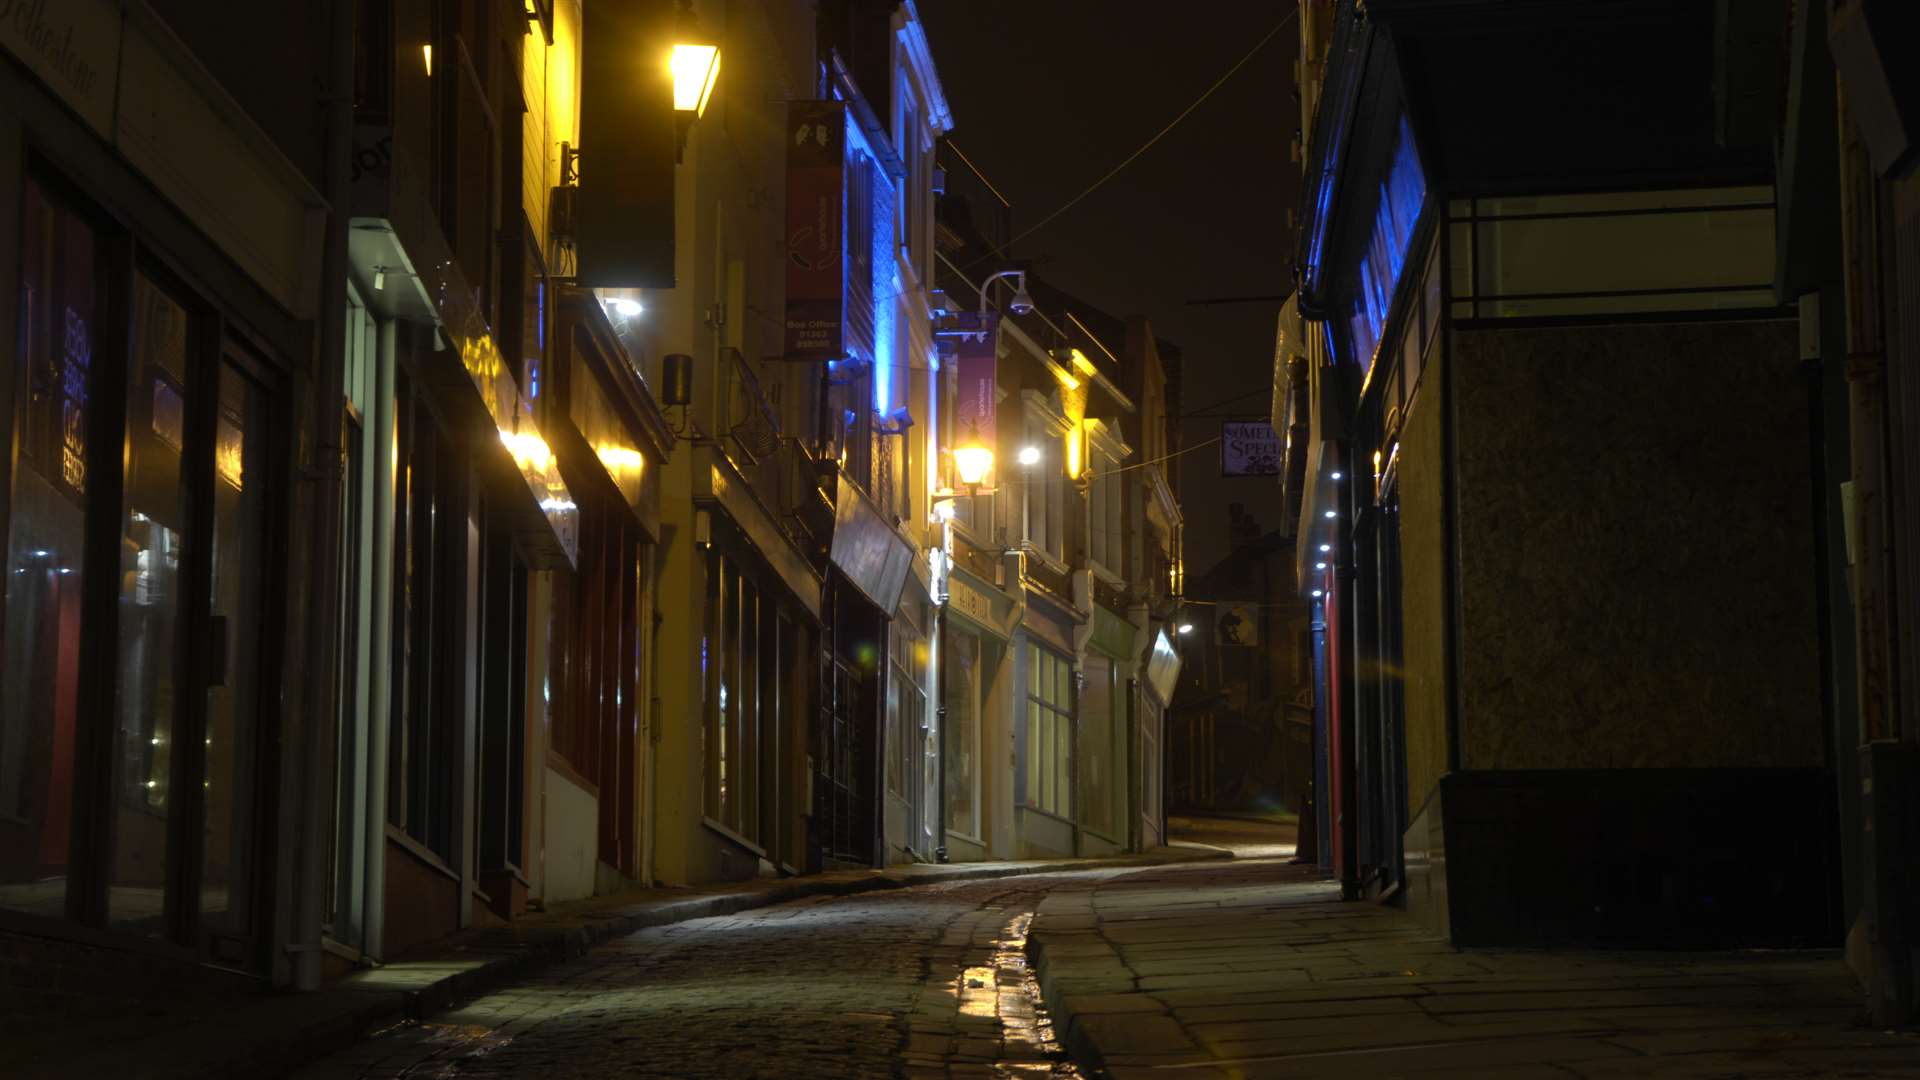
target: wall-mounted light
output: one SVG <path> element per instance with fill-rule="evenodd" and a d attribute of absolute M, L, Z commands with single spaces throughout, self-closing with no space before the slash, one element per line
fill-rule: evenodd
<path fill-rule="evenodd" d="M 704 114 L 715 87 L 721 60 L 719 43 L 701 33 L 688 0 L 682 0 L 676 19 L 675 38 L 669 63 L 672 79 L 678 150 L 683 152 L 688 128 Z"/>
<path fill-rule="evenodd" d="M 1191 633 L 1195 627 L 1190 623 L 1183 623 L 1178 626 L 1177 633 L 1181 635 L 1186 635 Z"/>
<path fill-rule="evenodd" d="M 914 425 L 914 420 L 908 407 L 903 406 L 895 409 L 880 420 L 875 429 L 876 433 L 883 436 L 894 436 L 903 435 Z"/>
<path fill-rule="evenodd" d="M 1041 459 L 1041 450 L 1036 446 L 1027 446 L 1019 449 L 1017 461 L 1022 465 L 1031 467 L 1038 464 Z"/>
<path fill-rule="evenodd" d="M 617 315 L 623 318 L 634 318 L 644 313 L 644 305 L 638 301 L 630 298 L 617 298 L 610 301 L 609 305 Z"/>
<path fill-rule="evenodd" d="M 977 442 L 956 447 L 952 452 L 956 470 L 961 482 L 971 488 L 976 488 L 983 483 L 993 464 L 994 452 Z"/>

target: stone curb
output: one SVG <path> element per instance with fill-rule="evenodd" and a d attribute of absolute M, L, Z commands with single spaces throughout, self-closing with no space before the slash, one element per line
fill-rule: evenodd
<path fill-rule="evenodd" d="M 543 918 L 459 932 L 441 948 L 349 977 L 317 992 L 275 994 L 245 1008 L 66 1063 L 37 1063 L 21 1076 L 257 1077 L 281 1075 L 352 1045 L 378 1029 L 410 1020 L 421 1021 L 540 970 L 584 954 L 595 945 L 651 927 L 720 916 L 821 896 L 841 897 L 914 886 L 1090 870 L 1140 868 L 1232 857 L 1223 849 L 1194 845 L 1159 849 L 1143 855 L 1041 862 L 925 865 L 783 879 L 770 886 L 619 906 L 617 896 L 554 911 Z"/>

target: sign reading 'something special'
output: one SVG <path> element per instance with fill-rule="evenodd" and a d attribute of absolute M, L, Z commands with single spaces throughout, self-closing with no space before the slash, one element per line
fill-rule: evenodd
<path fill-rule="evenodd" d="M 1225 477 L 1279 475 L 1282 452 L 1281 441 L 1266 420 L 1223 422 L 1221 432 L 1222 473 Z"/>
<path fill-rule="evenodd" d="M 787 137 L 786 302 L 784 354 L 791 359 L 830 359 L 844 355 L 844 229 L 845 199 L 844 169 L 845 105 L 827 101 L 797 101 L 789 104 Z"/>

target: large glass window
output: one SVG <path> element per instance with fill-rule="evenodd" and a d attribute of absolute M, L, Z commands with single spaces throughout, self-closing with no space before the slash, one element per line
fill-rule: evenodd
<path fill-rule="evenodd" d="M 217 955 L 223 942 L 250 938 L 255 914 L 248 885 L 254 877 L 253 832 L 257 794 L 251 764 L 259 755 L 262 688 L 257 680 L 261 657 L 260 599 L 267 591 L 264 550 L 270 469 L 268 457 L 269 401 L 262 387 L 231 360 L 221 367 L 215 435 L 209 684 L 204 738 L 203 843 L 200 897 L 203 929 L 214 938 Z"/>
<path fill-rule="evenodd" d="M 944 688 L 947 830 L 969 838 L 979 839 L 978 797 L 979 774 L 978 767 L 981 690 L 981 641 L 978 635 L 949 621 L 944 631 L 946 635 Z"/>
<path fill-rule="evenodd" d="M 170 816 L 179 800 L 172 786 L 177 723 L 183 541 L 190 529 L 181 468 L 188 403 L 188 321 L 185 309 L 143 275 L 135 276 L 134 355 L 128 367 L 126 465 L 121 546 L 115 788 L 117 794 L 109 911 L 113 923 L 158 931 L 164 910 Z"/>
<path fill-rule="evenodd" d="M 765 758 L 777 743 L 779 695 L 776 674 L 770 666 L 777 656 L 777 607 L 735 563 L 716 548 L 708 549 L 707 632 L 702 654 L 706 673 L 706 817 L 756 845 L 766 836 L 762 778 L 774 775 Z"/>
<path fill-rule="evenodd" d="M 1072 731 L 1071 664 L 1066 658 L 1031 643 L 1028 647 L 1028 677 L 1027 806 L 1061 817 L 1071 817 Z"/>
<path fill-rule="evenodd" d="M 245 965 L 258 957 L 253 906 L 262 700 L 259 671 L 275 637 L 259 613 L 269 590 L 265 539 L 275 498 L 269 481 L 276 438 L 272 371 L 235 343 L 222 354 L 208 306 L 126 241 L 108 268 L 101 236 L 31 178 L 23 197 L 20 352 L 14 378 L 13 457 L 0 517 L 8 536 L 0 704 L 0 906 L 199 946 L 213 960 Z M 116 332 L 99 333 L 102 281 L 123 281 Z M 79 811 L 73 799 L 82 775 L 103 781 L 102 799 Z M 85 891 L 69 888 L 70 857 L 86 863 Z M 82 595 L 89 568 L 99 589 Z"/>
<path fill-rule="evenodd" d="M 924 757 L 926 712 L 923 685 L 925 646 L 903 624 L 897 623 L 890 632 L 889 683 L 887 693 L 886 772 L 888 791 L 904 798 L 911 798 L 916 771 Z"/>
<path fill-rule="evenodd" d="M 94 345 L 100 275 L 98 239 L 89 224 L 52 201 L 37 183 L 28 182 L 24 199 L 20 368 L 5 369 L 15 384 L 15 457 L 9 501 L 1 508 L 8 532 L 0 706 L 0 906 L 56 917 L 65 910 L 79 703 L 85 509 L 89 483 L 86 447 L 96 393 Z"/>
<path fill-rule="evenodd" d="M 1725 188 L 1452 200 L 1449 215 L 1452 313 L 1457 318 L 1500 318 L 1558 315 L 1772 307 L 1774 212 L 1771 189 L 1763 187 Z"/>
<path fill-rule="evenodd" d="M 460 718 L 448 708 L 447 682 L 457 676 L 460 635 L 456 629 L 460 586 L 454 575 L 454 546 L 464 540 L 464 513 L 458 495 L 462 464 L 426 407 L 417 400 L 404 377 L 396 385 L 397 465 L 395 500 L 392 690 L 388 767 L 388 821 L 443 860 L 451 861 L 453 764 L 457 756 L 455 736 Z"/>

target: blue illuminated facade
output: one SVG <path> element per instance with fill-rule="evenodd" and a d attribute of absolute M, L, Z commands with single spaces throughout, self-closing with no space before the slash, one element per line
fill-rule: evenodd
<path fill-rule="evenodd" d="M 1355 267 L 1349 325 L 1354 359 L 1361 365 L 1363 376 L 1372 368 L 1397 287 L 1401 279 L 1426 198 L 1427 184 L 1409 123 L 1403 115 L 1399 122 L 1386 173 L 1379 183 L 1378 201 L 1368 242 Z"/>

